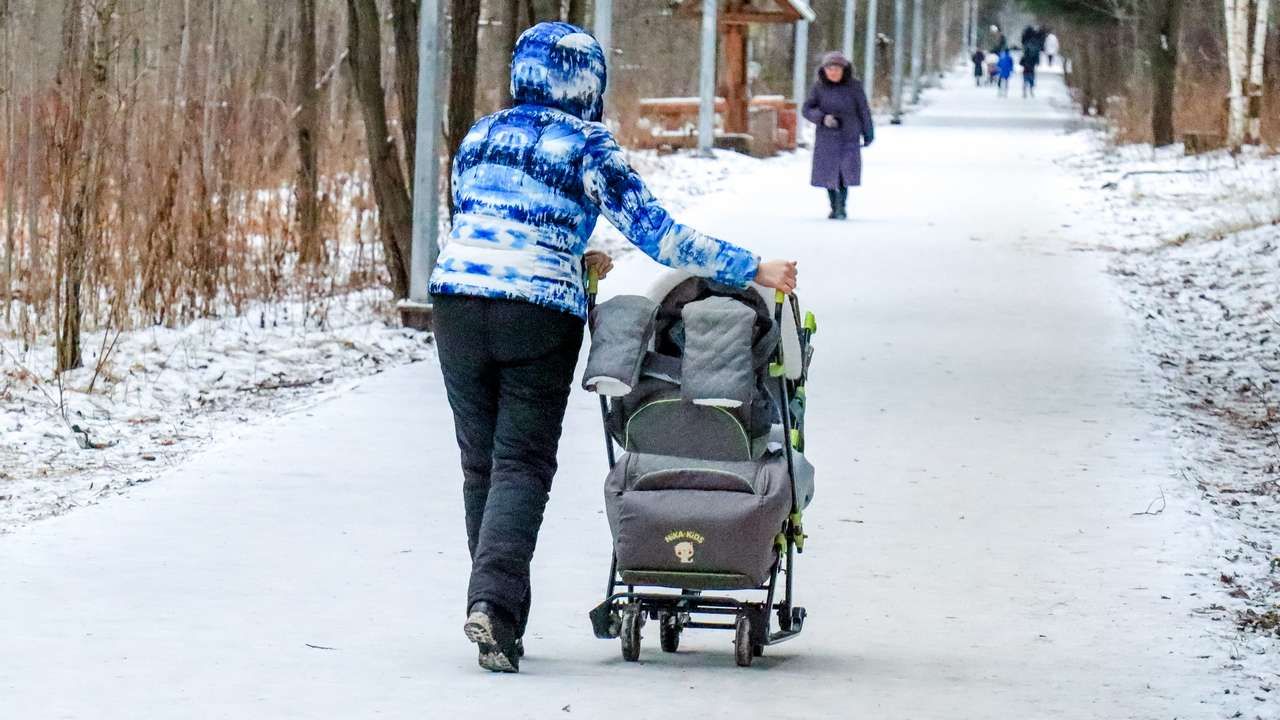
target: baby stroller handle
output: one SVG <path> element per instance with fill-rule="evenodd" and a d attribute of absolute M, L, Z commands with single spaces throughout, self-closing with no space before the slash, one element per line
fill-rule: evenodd
<path fill-rule="evenodd" d="M 590 317 L 595 309 L 599 287 L 599 274 L 595 268 L 587 268 L 586 273 L 586 283 L 588 314 L 588 329 L 591 327 Z M 605 436 L 607 459 L 611 470 L 616 464 L 616 459 L 614 445 L 608 429 L 608 402 L 605 396 L 600 395 L 599 399 Z"/>
<path fill-rule="evenodd" d="M 791 490 L 791 510 L 793 514 L 799 510 L 795 478 L 795 468 L 791 438 L 792 431 L 791 396 L 785 371 L 780 371 L 777 375 L 780 403 L 780 412 L 783 425 L 783 442 Z M 775 298 L 774 320 L 777 328 L 782 329 L 783 314 L 787 303 L 787 296 L 781 291 L 776 291 Z M 784 369 L 783 343 L 779 342 L 776 349 L 777 359 L 775 365 L 780 370 Z M 798 304 L 792 295 L 792 308 L 798 308 Z"/>

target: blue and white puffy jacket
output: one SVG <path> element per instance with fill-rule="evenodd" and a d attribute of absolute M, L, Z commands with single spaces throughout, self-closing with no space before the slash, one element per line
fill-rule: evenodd
<path fill-rule="evenodd" d="M 742 288 L 754 277 L 760 260 L 752 253 L 674 222 L 627 163 L 613 136 L 601 123 L 606 75 L 604 53 L 594 37 L 567 23 L 542 23 L 527 30 L 519 39 L 513 56 L 511 87 L 516 106 L 482 118 L 469 131 L 456 154 L 452 170 L 455 213 L 448 243 L 443 248 L 430 282 L 430 293 L 516 299 L 586 317 L 586 301 L 582 278 L 582 258 L 600 213 L 645 253 L 660 263 Z"/>

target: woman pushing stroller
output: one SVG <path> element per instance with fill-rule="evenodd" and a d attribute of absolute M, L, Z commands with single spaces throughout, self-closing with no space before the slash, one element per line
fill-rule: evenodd
<path fill-rule="evenodd" d="M 472 561 L 464 634 L 478 646 L 480 667 L 497 672 L 517 672 L 531 602 L 529 568 L 555 471 L 557 447 L 586 317 L 584 265 L 606 274 L 611 264 L 607 256 L 585 250 L 600 213 L 657 262 L 739 288 L 752 282 L 789 293 L 796 287 L 795 262 L 761 259 L 742 248 L 675 222 L 651 195 L 601 121 L 606 77 L 605 55 L 596 40 L 580 28 L 564 23 L 541 23 L 526 31 L 518 40 L 511 65 L 513 107 L 482 118 L 469 130 L 456 154 L 452 171 L 455 214 L 449 241 L 442 250 L 429 287 L 435 303 L 435 339 L 461 453 L 466 528 Z"/>

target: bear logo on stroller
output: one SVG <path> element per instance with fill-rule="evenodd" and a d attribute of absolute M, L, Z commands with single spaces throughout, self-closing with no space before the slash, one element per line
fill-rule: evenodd
<path fill-rule="evenodd" d="M 674 552 L 681 563 L 686 564 L 692 564 L 695 551 L 693 543 L 688 541 L 684 541 L 675 545 Z"/>

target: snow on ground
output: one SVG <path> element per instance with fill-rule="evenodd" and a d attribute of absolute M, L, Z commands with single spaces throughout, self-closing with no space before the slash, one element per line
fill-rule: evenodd
<path fill-rule="evenodd" d="M 152 327 L 120 334 L 91 331 L 83 339 L 86 368 L 55 377 L 51 341 L 28 347 L 0 332 L 0 534 L 32 520 L 65 512 L 159 477 L 215 438 L 223 438 L 343 390 L 363 376 L 432 356 L 429 336 L 400 329 L 386 291 L 373 290 L 305 302 L 260 303 L 237 316 L 199 320 L 181 328 Z M 629 154 L 653 191 L 675 214 L 766 161 L 719 150 L 712 159 L 686 153 L 662 156 L 650 151 Z M 629 252 L 632 246 L 602 218 L 595 243 L 619 256 Z M 358 263 L 344 254 L 341 265 L 345 272 Z M 284 204 L 290 196 L 275 192 Z"/>
<path fill-rule="evenodd" d="M 352 380 L 385 368 L 430 357 L 429 336 L 387 323 L 387 293 L 371 291 L 322 301 L 306 309 L 300 303 L 264 306 L 236 318 L 201 320 L 179 329 L 156 327 L 118 334 L 99 331 L 84 336 L 85 368 L 57 376 L 52 372 L 54 353 L 48 346 L 23 348 L 15 341 L 0 341 L 0 430 L 5 438 L 0 450 L 0 534 L 30 520 L 61 513 L 155 479 L 213 440 L 233 436 L 267 418 L 290 412 L 331 392 L 348 388 Z"/>
<path fill-rule="evenodd" d="M 1179 146 L 1154 152 L 1148 147 L 1102 148 L 1069 161 L 1092 190 L 1107 235 L 1096 238 L 1096 244 L 1116 251 L 1110 268 L 1120 282 L 1148 352 L 1148 361 L 1160 389 L 1159 409 L 1170 427 L 1182 489 L 1200 497 L 1190 511 L 1203 516 L 1209 526 L 1201 607 L 1196 609 L 1220 640 L 1215 662 L 1225 667 L 1223 711 L 1227 716 L 1280 717 L 1273 694 L 1280 692 L 1280 480 L 1280 309 L 1280 180 L 1280 157 L 1266 155 L 1253 148 L 1235 159 L 1225 152 L 1185 158 Z"/>

